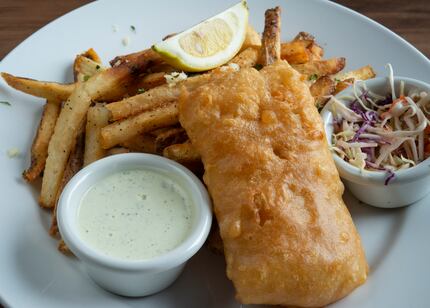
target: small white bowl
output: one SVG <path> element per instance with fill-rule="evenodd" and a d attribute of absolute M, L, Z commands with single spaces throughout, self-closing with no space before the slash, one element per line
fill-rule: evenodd
<path fill-rule="evenodd" d="M 387 173 L 382 171 L 371 171 L 365 170 L 361 171 L 358 167 L 352 165 L 342 159 L 335 153 L 332 154 L 337 168 L 342 179 L 346 186 L 356 198 L 370 205 L 383 208 L 394 208 L 409 205 L 425 197 L 430 191 L 430 157 L 414 167 L 403 170 L 395 171 L 395 177 L 386 186 L 385 183 Z M 405 85 L 405 94 L 411 89 L 416 89 L 430 93 L 430 85 L 414 79 L 403 77 L 394 77 L 396 92 L 399 88 L 400 81 L 404 81 Z M 391 92 L 388 83 L 388 78 L 380 77 L 365 81 L 367 88 L 377 94 L 384 95 Z M 321 112 L 327 139 L 329 145 L 331 145 L 333 126 L 333 116 L 328 105 L 326 105 Z M 335 96 L 342 102 L 346 103 L 341 97 L 347 95 L 352 95 L 352 87 L 349 87 Z M 400 95 L 397 91 L 395 95 Z"/>
<path fill-rule="evenodd" d="M 84 264 L 88 274 L 98 285 L 111 292 L 125 296 L 145 296 L 161 291 L 175 281 L 184 267 L 187 260 L 191 258 L 203 245 L 208 235 L 212 220 L 212 213 L 210 199 L 205 188 L 198 178 L 187 169 L 176 162 L 155 155 L 136 153 L 130 153 L 111 156 L 95 162 L 79 171 L 69 182 L 64 189 L 59 200 L 57 215 L 59 230 L 65 242 L 70 249 Z M 193 223 L 188 237 L 176 248 L 162 255 L 146 260 L 126 260 L 108 256 L 84 242 L 79 235 L 78 222 L 78 211 L 83 194 L 94 184 L 103 178 L 113 173 L 138 168 L 166 171 L 170 174 L 172 178 L 177 178 L 182 187 L 189 192 L 193 202 Z"/>

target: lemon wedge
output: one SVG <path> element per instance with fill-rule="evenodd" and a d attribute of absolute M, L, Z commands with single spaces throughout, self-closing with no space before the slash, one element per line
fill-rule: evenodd
<path fill-rule="evenodd" d="M 245 1 L 243 1 L 219 14 L 204 21 L 187 30 L 156 44 L 152 47 L 166 62 L 175 67 L 182 70 L 192 72 L 196 72 L 208 70 L 223 65 L 235 56 L 240 49 L 245 39 L 248 21 L 248 9 Z"/>

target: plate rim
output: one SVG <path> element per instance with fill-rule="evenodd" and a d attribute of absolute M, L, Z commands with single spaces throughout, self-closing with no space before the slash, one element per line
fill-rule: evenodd
<path fill-rule="evenodd" d="M 398 34 L 391 30 L 387 27 L 368 17 L 341 4 L 327 0 L 313 0 L 314 2 L 321 3 L 335 9 L 339 9 L 349 14 L 359 18 L 372 26 L 377 28 L 382 31 L 386 35 L 391 36 L 404 45 L 418 57 L 430 65 L 430 59 L 420 50 Z M 75 14 L 80 10 L 97 4 L 97 1 L 92 1 L 82 5 L 52 20 L 25 38 L 2 58 L 0 62 L 0 69 L 9 63 L 9 58 L 13 56 L 13 54 L 27 42 L 42 32 L 46 30 L 46 28 L 68 16 L 68 15 Z M 6 307 L 12 306 L 9 301 L 6 300 L 6 295 L 2 294 L 0 289 L 0 305 L 2 304 Z M 106 5 L 110 2 L 108 1 L 98 1 Z"/>

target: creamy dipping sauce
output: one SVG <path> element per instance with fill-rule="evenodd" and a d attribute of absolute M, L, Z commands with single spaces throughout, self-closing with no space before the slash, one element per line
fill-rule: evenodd
<path fill-rule="evenodd" d="M 82 239 L 90 245 L 107 255 L 124 259 L 140 260 L 152 258 L 172 250 L 184 241 L 190 230 L 192 222 L 192 210 L 191 199 L 186 191 L 175 181 L 171 179 L 165 174 L 146 169 L 137 169 L 118 172 L 110 175 L 98 182 L 87 191 L 81 201 L 78 216 L 79 231 Z"/>

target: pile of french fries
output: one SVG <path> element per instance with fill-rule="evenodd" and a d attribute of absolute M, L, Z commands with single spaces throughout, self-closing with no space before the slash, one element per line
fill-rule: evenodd
<path fill-rule="evenodd" d="M 28 94 L 46 99 L 43 114 L 31 148 L 31 164 L 23 174 L 24 179 L 31 184 L 42 175 L 42 184 L 39 201 L 40 206 L 52 211 L 51 235 L 59 239 L 58 249 L 66 254 L 70 253 L 59 234 L 56 221 L 56 204 L 64 187 L 74 174 L 84 167 L 101 158 L 119 153 L 140 152 L 162 155 L 183 164 L 199 175 L 203 172 L 199 155 L 194 149 L 178 119 L 178 100 L 182 88 L 191 90 L 206 84 L 210 78 L 212 71 L 196 74 L 177 82 L 165 82 L 177 76 L 179 72 L 173 67 L 164 62 L 157 53 L 150 49 L 127 55 L 117 57 L 110 62 L 110 67 L 103 66 L 100 58 L 92 48 L 75 58 L 73 66 L 75 83 L 69 84 L 40 81 L 2 73 L 2 77 L 11 87 Z M 336 94 L 357 79 L 364 80 L 376 76 L 369 65 L 346 73 L 341 73 L 345 65 L 345 58 L 323 59 L 324 51 L 312 35 L 301 31 L 293 40 L 280 44 L 274 52 L 280 58 L 289 62 L 292 67 L 302 74 L 303 78 L 308 84 L 317 106 L 321 108 L 331 95 Z M 246 38 L 240 51 L 225 67 L 253 67 L 257 69 L 271 61 L 263 52 L 261 36 L 248 26 Z M 272 31 L 271 35 L 278 36 L 262 42 L 280 41 L 279 31 Z"/>

